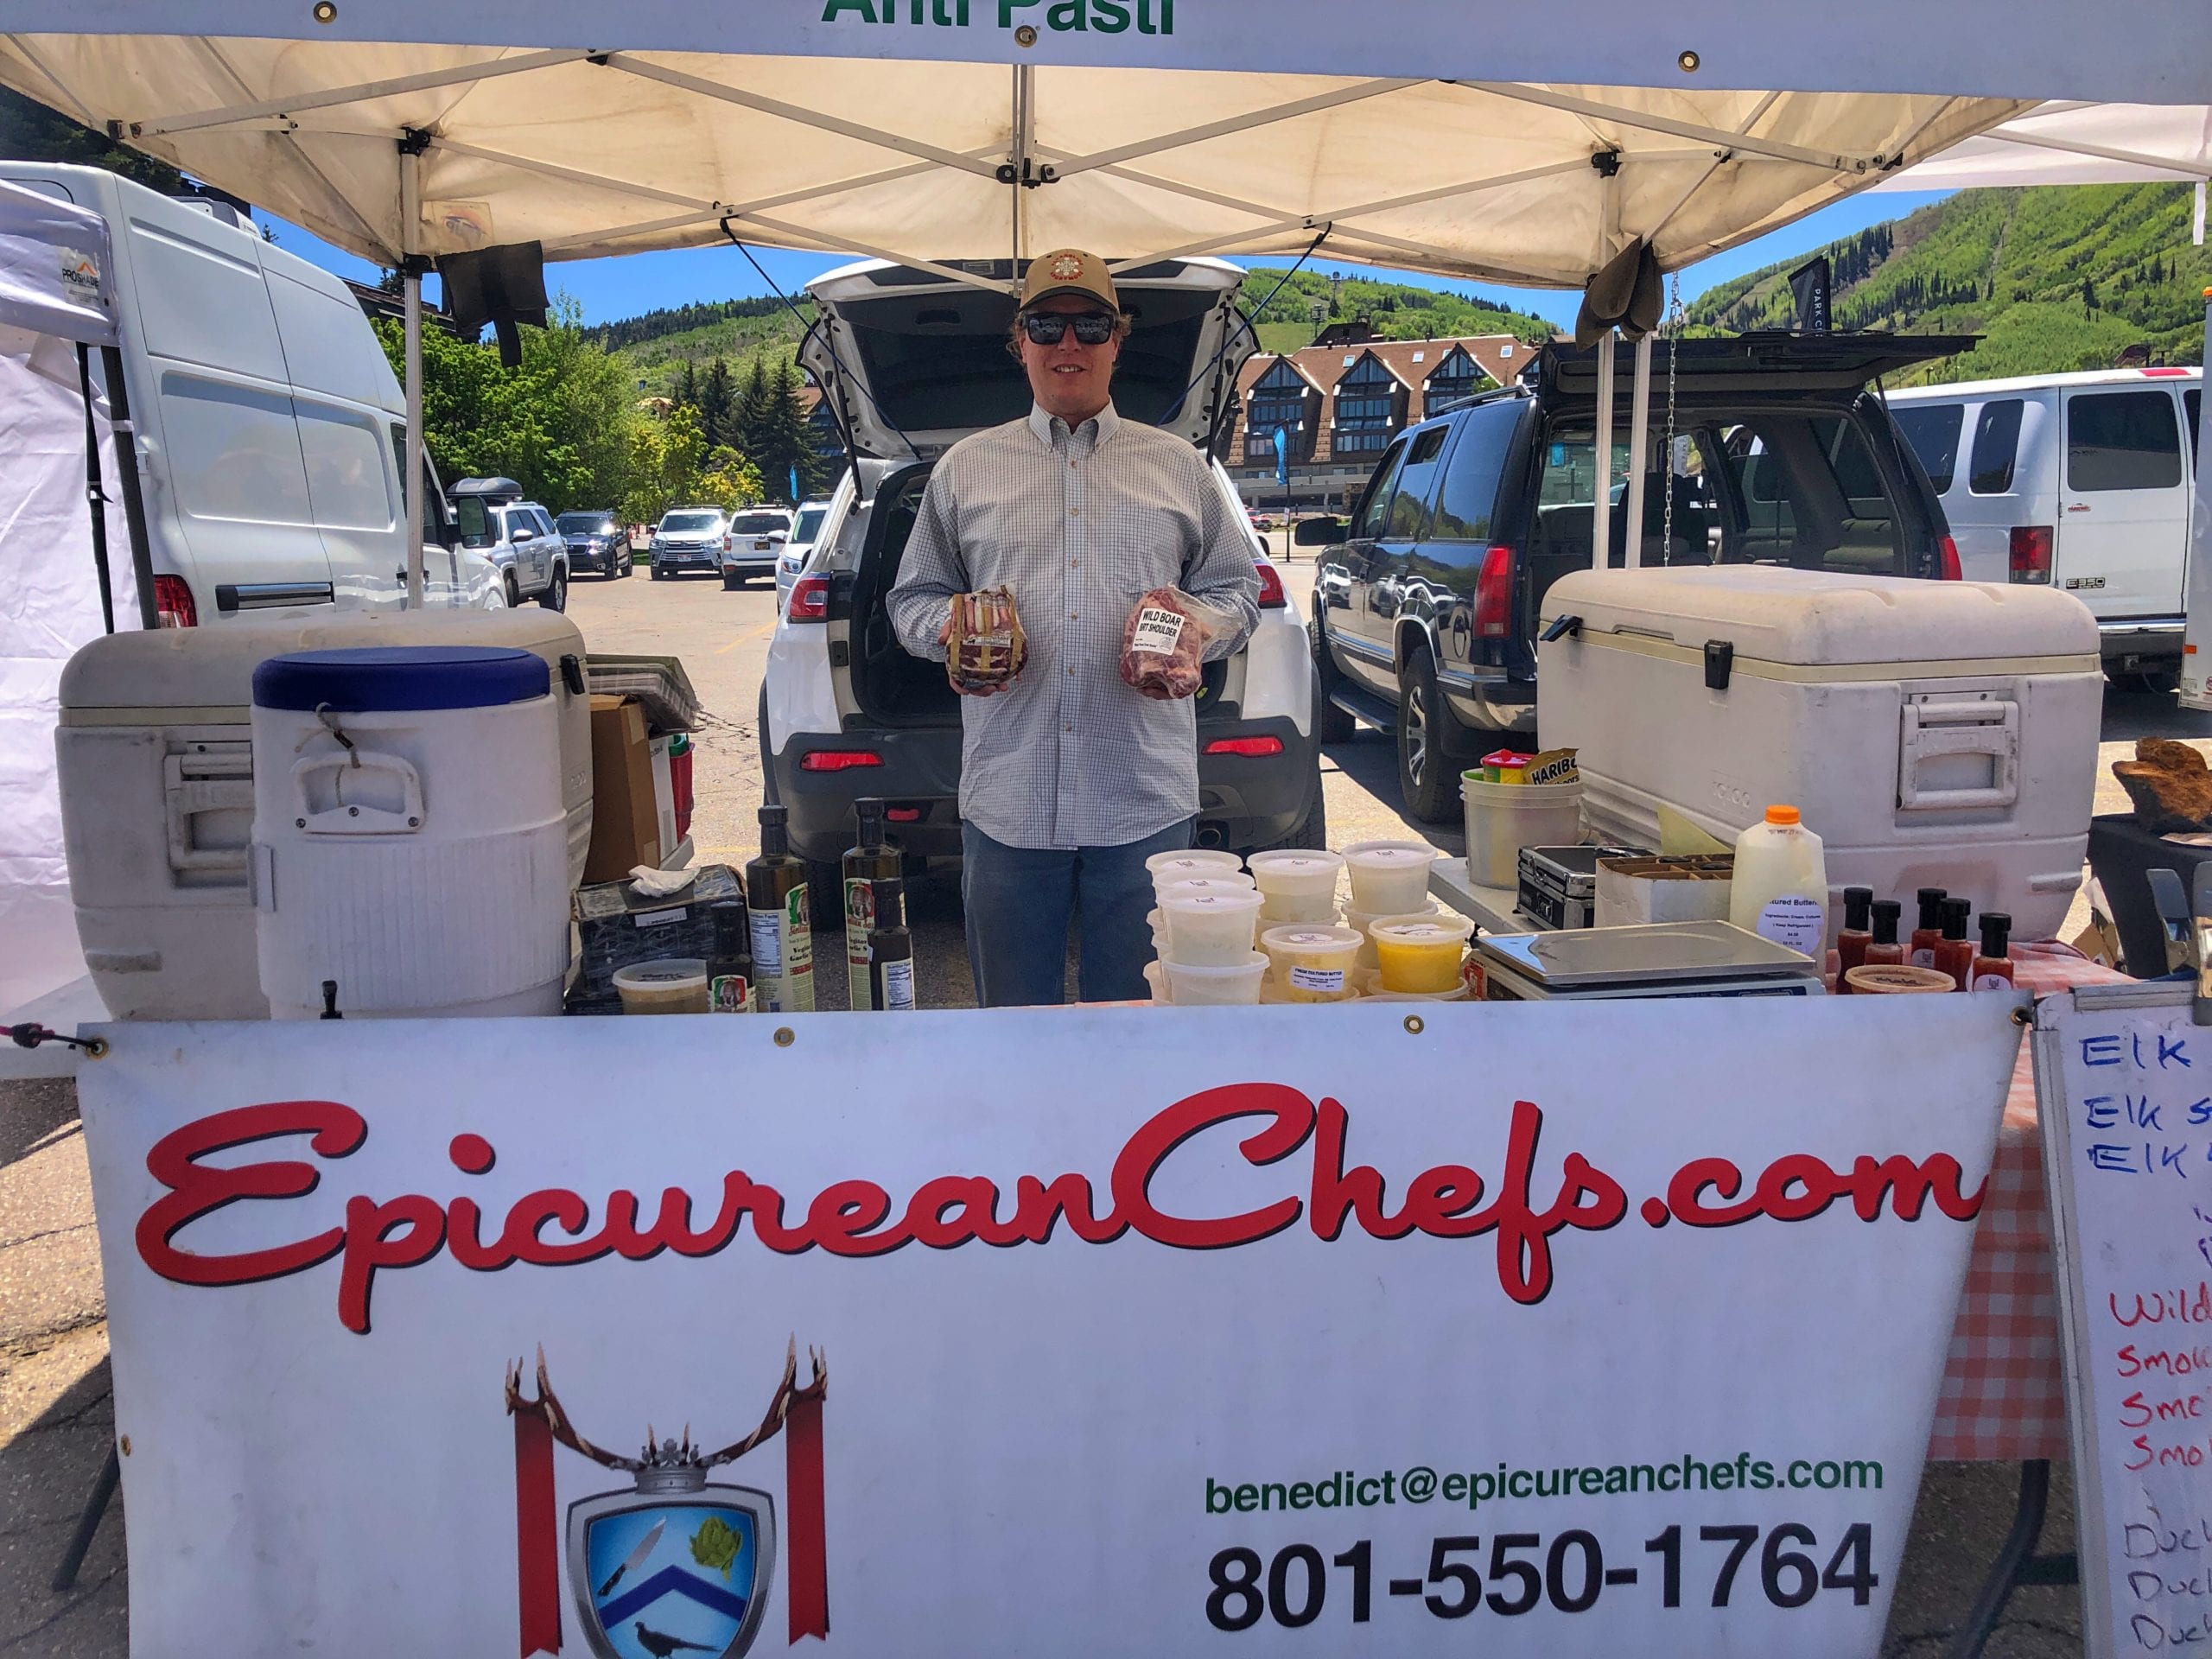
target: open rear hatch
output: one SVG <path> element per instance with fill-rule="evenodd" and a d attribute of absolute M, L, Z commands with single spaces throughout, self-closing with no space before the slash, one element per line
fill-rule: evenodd
<path fill-rule="evenodd" d="M 1007 347 L 1017 300 L 1012 293 L 973 286 L 928 270 L 869 260 L 829 272 L 807 285 L 822 315 L 800 346 L 800 360 L 822 388 L 857 453 L 888 460 L 934 457 L 969 434 L 1027 416 L 1033 400 L 1022 365 Z M 1134 323 L 1113 380 L 1116 408 L 1123 416 L 1202 443 L 1234 391 L 1236 372 L 1256 343 L 1234 310 L 1244 272 L 1220 260 L 1169 260 L 1116 275 L 1116 289 Z M 1020 274 L 1009 261 L 957 262 L 984 281 L 1012 283 Z"/>
<path fill-rule="evenodd" d="M 1980 336 L 1898 335 L 1880 333 L 1811 334 L 1758 332 L 1729 337 L 1654 340 L 1652 372 L 1656 396 L 1670 360 L 1678 391 L 1718 392 L 1740 389 L 1814 390 L 1854 393 L 1877 378 L 1916 365 L 1965 352 L 1978 343 Z M 1536 370 L 1546 392 L 1595 400 L 1598 351 L 1554 343 L 1541 348 Z M 1629 402 L 1632 381 L 1628 351 L 1617 354 L 1616 397 L 1620 403 Z"/>

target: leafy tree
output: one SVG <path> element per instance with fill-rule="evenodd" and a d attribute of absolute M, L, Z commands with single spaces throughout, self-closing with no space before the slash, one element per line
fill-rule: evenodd
<path fill-rule="evenodd" d="M 750 461 L 728 446 L 719 446 L 709 450 L 705 470 L 698 482 L 699 499 L 732 510 L 756 505 L 766 497 L 761 473 Z"/>

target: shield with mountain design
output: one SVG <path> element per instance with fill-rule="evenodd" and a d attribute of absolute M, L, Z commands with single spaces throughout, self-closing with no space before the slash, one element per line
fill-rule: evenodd
<path fill-rule="evenodd" d="M 751 1645 L 765 1611 L 776 1549 L 773 1500 L 766 1491 L 679 1477 L 665 1469 L 641 1472 L 638 1490 L 595 1495 L 571 1504 L 567 1522 L 567 1555 L 573 1600 L 591 1650 L 600 1659 L 738 1659 Z"/>

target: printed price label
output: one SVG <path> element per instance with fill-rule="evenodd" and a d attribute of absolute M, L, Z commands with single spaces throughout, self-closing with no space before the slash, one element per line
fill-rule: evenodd
<path fill-rule="evenodd" d="M 1179 613 L 1161 607 L 1148 607 L 1141 610 L 1131 643 L 1131 650 L 1161 654 L 1171 654 L 1175 649 L 1186 619 Z"/>
<path fill-rule="evenodd" d="M 1804 896 L 1787 896 L 1773 899 L 1760 913 L 1756 930 L 1760 936 L 1785 947 L 1817 957 L 1821 952 L 1826 919 L 1821 905 Z"/>
<path fill-rule="evenodd" d="M 1323 969 L 1294 966 L 1288 970 L 1289 983 L 1294 987 L 1304 990 L 1332 995 L 1338 994 L 1344 989 L 1346 975 L 1343 969 Z"/>

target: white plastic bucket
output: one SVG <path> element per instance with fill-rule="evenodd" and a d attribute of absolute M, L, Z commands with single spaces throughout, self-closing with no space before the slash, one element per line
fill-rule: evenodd
<path fill-rule="evenodd" d="M 1425 842 L 1376 842 L 1354 844 L 1343 854 L 1351 879 L 1351 906 L 1374 915 L 1406 913 L 1416 910 L 1427 901 L 1429 872 L 1438 855 L 1436 849 Z"/>
<path fill-rule="evenodd" d="M 350 1018 L 557 1014 L 569 956 L 568 823 L 561 771 L 559 717 L 544 659 L 524 650 L 446 646 L 311 652 L 270 658 L 255 670 L 251 716 L 254 815 L 249 859 L 261 986 L 275 1018 L 314 1018 L 322 1011 L 321 985 L 334 983 L 338 1010 Z"/>
<path fill-rule="evenodd" d="M 1162 965 L 1174 1006 L 1236 1005 L 1257 1004 L 1268 966 L 1268 957 L 1258 951 L 1249 951 L 1242 962 L 1226 964 L 1200 964 L 1168 961 Z"/>
<path fill-rule="evenodd" d="M 1273 966 L 1272 982 L 1281 988 L 1285 1001 L 1308 1003 L 1351 1000 L 1358 994 L 1353 978 L 1357 954 L 1364 940 L 1361 932 L 1344 927 L 1292 925 L 1268 929 L 1260 941 Z"/>
<path fill-rule="evenodd" d="M 633 964 L 616 970 L 612 982 L 620 996 L 624 1014 L 703 1014 L 709 1012 L 707 963 L 697 958 L 664 958 Z"/>
<path fill-rule="evenodd" d="M 1161 902 L 1169 940 L 1164 960 L 1189 966 L 1233 966 L 1254 954 L 1255 938 L 1261 902 L 1260 895 L 1249 890 L 1172 894 Z"/>
<path fill-rule="evenodd" d="M 1518 854 L 1522 847 L 1576 845 L 1581 841 L 1581 784 L 1510 785 L 1486 783 L 1473 774 L 1463 774 L 1462 787 L 1469 880 L 1473 886 L 1514 890 L 1518 887 Z"/>

